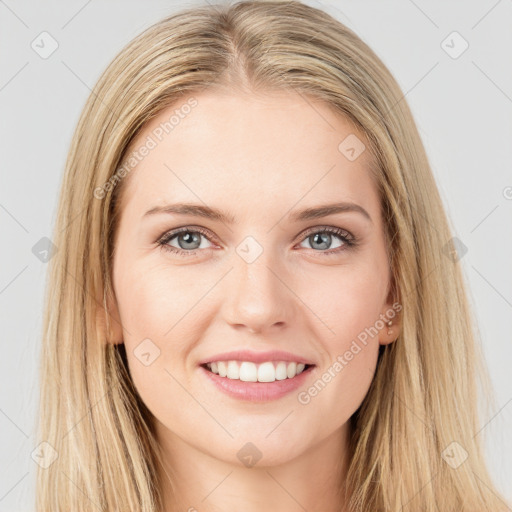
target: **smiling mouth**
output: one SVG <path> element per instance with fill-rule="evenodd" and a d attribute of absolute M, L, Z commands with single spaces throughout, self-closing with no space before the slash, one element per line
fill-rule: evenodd
<path fill-rule="evenodd" d="M 210 372 L 227 379 L 247 382 L 268 383 L 272 382 L 292 379 L 301 374 L 308 371 L 316 365 L 284 361 L 269 361 L 258 364 L 247 361 L 231 361 L 218 361 L 199 365 Z"/>

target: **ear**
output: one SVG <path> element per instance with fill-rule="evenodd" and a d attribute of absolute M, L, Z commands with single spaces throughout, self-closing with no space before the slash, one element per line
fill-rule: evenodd
<path fill-rule="evenodd" d="M 109 294 L 107 294 L 107 312 L 102 305 L 98 305 L 97 314 L 97 319 L 98 323 L 101 328 L 101 332 L 104 333 L 104 338 L 107 343 L 118 344 L 123 343 L 123 331 L 116 299 Z"/>
<path fill-rule="evenodd" d="M 396 301 L 397 294 L 394 286 L 392 285 L 385 305 L 381 313 L 380 318 L 384 324 L 379 334 L 379 343 L 382 345 L 388 345 L 395 341 L 399 335 L 402 329 L 402 313 L 403 306 L 397 299 Z M 390 321 L 392 325 L 388 325 Z"/>

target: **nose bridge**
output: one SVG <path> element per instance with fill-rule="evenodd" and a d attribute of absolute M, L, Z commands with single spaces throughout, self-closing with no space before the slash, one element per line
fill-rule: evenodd
<path fill-rule="evenodd" d="M 256 245 L 255 241 L 249 239 L 241 243 L 237 248 L 233 264 L 234 268 L 229 280 L 229 285 L 228 297 L 225 303 L 226 309 L 226 320 L 234 326 L 244 326 L 253 331 L 261 331 L 276 326 L 283 326 L 289 323 L 292 312 L 293 295 L 284 283 L 283 267 L 279 262 L 278 258 L 274 256 L 271 250 Z"/>

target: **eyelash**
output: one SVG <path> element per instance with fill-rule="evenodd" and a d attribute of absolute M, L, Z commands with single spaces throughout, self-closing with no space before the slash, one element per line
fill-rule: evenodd
<path fill-rule="evenodd" d="M 357 244 L 357 239 L 350 233 L 344 229 L 331 227 L 316 227 L 307 231 L 300 242 L 304 241 L 305 239 L 314 234 L 321 233 L 330 233 L 335 235 L 342 239 L 344 245 L 334 249 L 324 251 L 320 250 L 314 251 L 327 256 L 332 256 L 349 249 L 354 248 Z M 168 245 L 168 242 L 181 233 L 199 233 L 209 240 L 209 233 L 202 228 L 189 226 L 184 228 L 165 233 L 157 242 L 161 249 L 185 257 L 196 256 L 198 251 L 206 249 L 196 249 L 187 251 Z"/>

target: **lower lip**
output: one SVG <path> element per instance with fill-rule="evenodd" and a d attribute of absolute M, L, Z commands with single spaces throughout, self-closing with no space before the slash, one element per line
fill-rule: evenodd
<path fill-rule="evenodd" d="M 204 373 L 217 388 L 231 397 L 241 400 L 256 402 L 265 402 L 278 399 L 294 391 L 306 382 L 315 366 L 311 366 L 295 377 L 266 383 L 256 382 L 249 382 L 221 377 L 205 368 L 200 366 L 200 370 Z"/>

